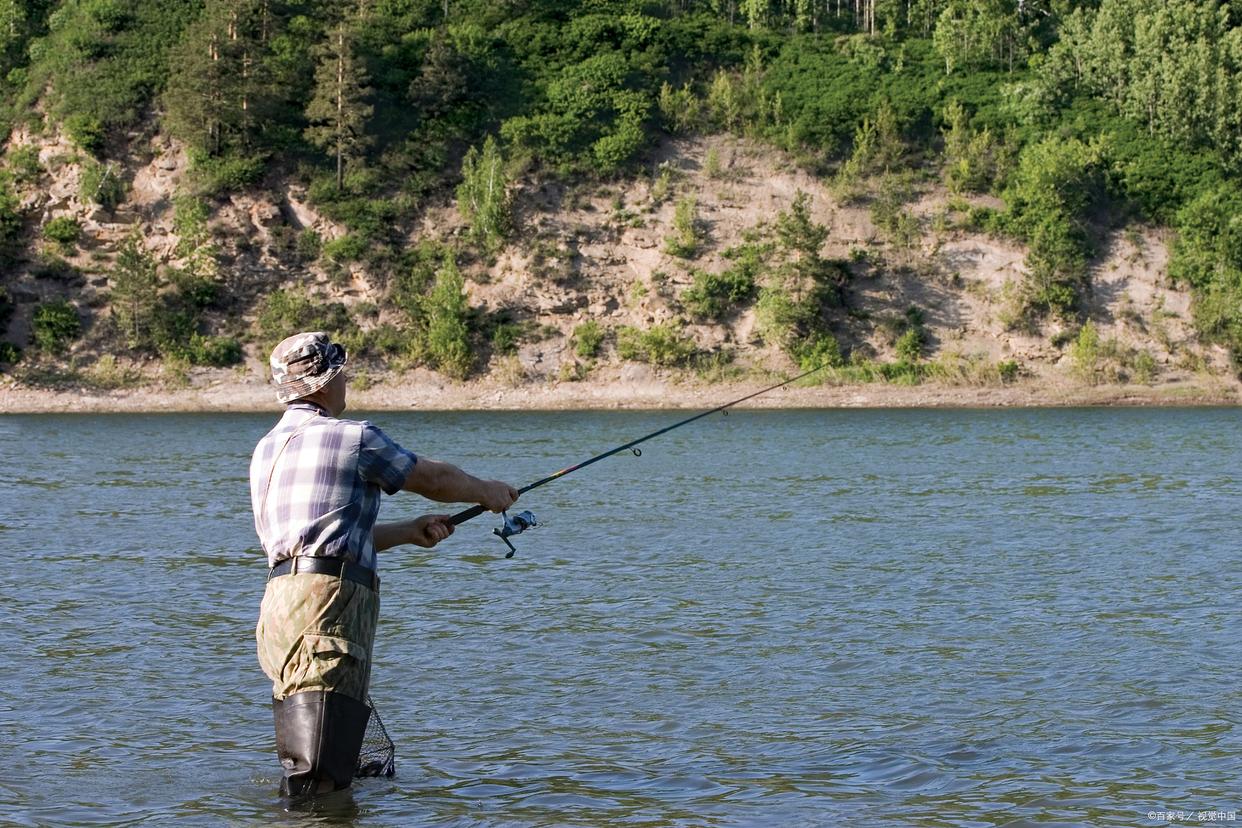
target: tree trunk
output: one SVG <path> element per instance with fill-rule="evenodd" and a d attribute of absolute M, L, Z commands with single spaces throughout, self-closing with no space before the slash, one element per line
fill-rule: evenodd
<path fill-rule="evenodd" d="M 343 28 L 338 34 L 338 61 L 337 116 L 336 122 L 337 136 L 337 191 L 340 192 L 343 188 L 344 152 L 344 79 L 345 39 Z"/>

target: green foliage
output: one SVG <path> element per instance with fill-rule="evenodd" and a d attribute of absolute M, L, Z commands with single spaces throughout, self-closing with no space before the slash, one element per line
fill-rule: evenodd
<path fill-rule="evenodd" d="M 757 287 L 756 283 L 757 269 L 754 259 L 744 259 L 721 273 L 696 272 L 692 286 L 683 294 L 682 300 L 688 310 L 696 317 L 714 320 L 722 320 L 739 311 L 742 305 L 754 297 Z"/>
<path fill-rule="evenodd" d="M 597 357 L 603 342 L 605 334 L 603 327 L 596 320 L 588 320 L 574 327 L 572 335 L 575 353 L 582 359 L 591 359 Z"/>
<path fill-rule="evenodd" d="M 297 255 L 304 261 L 313 262 L 320 256 L 323 245 L 320 234 L 311 228 L 305 228 L 298 234 L 295 247 Z"/>
<path fill-rule="evenodd" d="M 1000 171 L 1000 150 L 988 127 L 976 132 L 970 128 L 967 114 L 960 101 L 952 100 L 943 115 L 947 127 L 943 130 L 944 146 L 945 182 L 952 193 L 984 192 L 989 189 Z"/>
<path fill-rule="evenodd" d="M 101 164 L 87 159 L 84 163 L 79 188 L 80 194 L 83 200 L 96 204 L 108 210 L 113 210 L 125 197 L 127 188 L 118 166 L 111 163 Z"/>
<path fill-rule="evenodd" d="M 70 216 L 59 216 L 48 221 L 43 228 L 43 234 L 46 239 L 58 245 L 63 249 L 71 250 L 77 245 L 81 232 L 81 225 L 76 219 Z"/>
<path fill-rule="evenodd" d="M 299 331 L 316 330 L 326 331 L 337 337 L 343 337 L 356 331 L 356 326 L 344 305 L 338 302 L 329 302 L 304 290 L 279 289 L 267 295 L 260 305 L 255 324 L 259 338 L 259 349 L 261 353 L 269 353 L 281 340 Z"/>
<path fill-rule="evenodd" d="M 1092 249 L 1085 227 L 1087 210 L 1103 195 L 1101 168 L 1103 155 L 1101 147 L 1072 139 L 1048 138 L 1024 148 L 1005 194 L 1009 206 L 1005 226 L 1029 242 L 1027 262 L 1028 277 L 1021 291 L 1016 317 L 1029 324 L 1049 313 L 1068 318 L 1076 310 L 1088 279 L 1087 262 Z"/>
<path fill-rule="evenodd" d="M 333 262 L 342 263 L 360 260 L 364 255 L 369 247 L 368 240 L 360 234 L 350 233 L 323 244 L 322 252 L 325 257 Z"/>
<path fill-rule="evenodd" d="M 696 257 L 703 240 L 697 216 L 696 201 L 691 197 L 684 197 L 677 202 L 673 221 L 674 233 L 665 239 L 664 250 L 667 254 L 681 258 L 692 259 Z"/>
<path fill-rule="evenodd" d="M 13 364 L 21 360 L 21 349 L 12 343 L 5 341 L 0 341 L 0 365 Z"/>
<path fill-rule="evenodd" d="M 81 322 L 77 310 L 65 300 L 54 300 L 36 305 L 32 320 L 32 332 L 34 341 L 41 350 L 50 354 L 62 354 L 70 343 L 81 334 Z"/>
<path fill-rule="evenodd" d="M 318 61 L 316 66 L 314 92 L 304 111 L 310 125 L 303 133 L 308 141 L 335 158 L 337 191 L 343 188 L 346 163 L 358 160 L 372 140 L 365 130 L 375 108 L 365 101 L 372 91 L 367 85 L 368 79 L 365 65 L 358 55 L 357 32 L 342 22 L 329 31 L 326 40 L 317 50 Z"/>
<path fill-rule="evenodd" d="M 462 164 L 462 181 L 457 190 L 458 208 L 463 217 L 470 223 L 472 237 L 486 250 L 495 251 L 508 236 L 512 228 L 512 204 L 509 189 L 511 181 L 505 169 L 505 161 L 494 136 L 489 135 L 484 142 L 482 152 L 472 147 L 467 153 Z"/>
<path fill-rule="evenodd" d="M 1097 382 L 1101 349 L 1101 345 L 1098 331 L 1092 321 L 1088 320 L 1081 328 L 1078 335 L 1070 349 L 1070 356 L 1073 370 L 1080 380 L 1092 383 Z"/>
<path fill-rule="evenodd" d="M 687 84 L 675 89 L 666 82 L 661 85 L 658 100 L 658 107 L 664 129 L 673 135 L 687 135 L 699 129 L 703 124 L 702 104 Z"/>
<path fill-rule="evenodd" d="M 4 263 L 10 253 L 17 244 L 21 233 L 23 218 L 20 208 L 20 201 L 12 186 L 12 182 L 7 175 L 0 175 L 0 263 Z"/>
<path fill-rule="evenodd" d="M 265 153 L 248 154 L 237 152 L 230 152 L 220 155 L 210 155 L 201 151 L 192 151 L 190 155 L 192 180 L 197 193 L 204 197 L 214 197 L 243 190 L 258 183 L 266 172 L 268 161 Z"/>
<path fill-rule="evenodd" d="M 834 368 L 842 366 L 844 361 L 838 340 L 832 334 L 822 331 L 816 331 L 806 338 L 797 342 L 791 349 L 790 354 L 795 360 L 802 371 L 810 371 L 824 366 Z"/>
<path fill-rule="evenodd" d="M 622 359 L 645 362 L 664 367 L 682 366 L 688 364 L 697 352 L 694 343 L 681 332 L 680 326 L 675 323 L 667 323 L 653 326 L 645 331 L 631 326 L 622 326 L 617 329 L 617 352 Z"/>
<path fill-rule="evenodd" d="M 7 163 L 14 180 L 21 184 L 33 184 L 37 182 L 44 171 L 39 158 L 39 148 L 31 143 L 12 148 L 7 155 Z"/>
<path fill-rule="evenodd" d="M 424 306 L 426 325 L 424 349 L 429 360 L 438 370 L 455 378 L 464 379 L 470 372 L 473 361 L 469 340 L 468 305 L 464 289 L 464 281 L 452 256 L 446 254 Z"/>
<path fill-rule="evenodd" d="M 137 233 L 133 233 L 123 243 L 110 277 L 111 290 L 109 300 L 114 321 L 129 348 L 138 349 L 151 347 L 154 343 L 155 312 L 159 301 L 159 284 L 157 263 L 142 243 L 141 238 Z"/>

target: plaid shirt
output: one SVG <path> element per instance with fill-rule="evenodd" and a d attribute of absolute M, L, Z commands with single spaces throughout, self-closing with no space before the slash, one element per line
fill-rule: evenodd
<path fill-rule="evenodd" d="M 372 533 L 379 511 L 381 490 L 389 495 L 399 491 L 418 458 L 394 442 L 370 422 L 331 418 L 314 405 L 300 403 L 289 406 L 281 420 L 257 445 L 250 465 L 250 484 L 256 531 L 267 556 L 269 567 L 295 555 L 341 557 L 374 570 L 377 565 Z"/>

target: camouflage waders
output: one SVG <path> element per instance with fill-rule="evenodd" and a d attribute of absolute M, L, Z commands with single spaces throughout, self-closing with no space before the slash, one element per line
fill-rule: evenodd
<path fill-rule="evenodd" d="M 333 575 L 301 573 L 268 579 L 256 632 L 259 663 L 272 682 L 273 707 L 278 756 L 284 769 L 280 792 L 289 796 L 347 787 L 353 778 L 370 711 L 366 703 L 380 595 L 364 585 Z"/>

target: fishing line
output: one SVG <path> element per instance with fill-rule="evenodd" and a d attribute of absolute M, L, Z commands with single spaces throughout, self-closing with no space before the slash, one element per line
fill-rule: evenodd
<path fill-rule="evenodd" d="M 789 379 L 744 396 L 655 431 L 542 478 L 519 489 L 520 495 L 628 449 L 636 456 L 641 456 L 641 450 L 637 448 L 639 444 L 718 412 L 722 412 L 727 416 L 727 409 L 745 401 L 788 385 L 824 369 L 824 364 Z M 503 513 L 504 525 L 492 531 L 510 548 L 505 558 L 511 558 L 517 550 L 508 539 L 538 525 L 534 515 L 529 511 L 524 511 L 513 516 Z M 448 522 L 455 526 L 480 515 L 485 511 L 484 506 L 476 505 L 451 516 Z"/>

